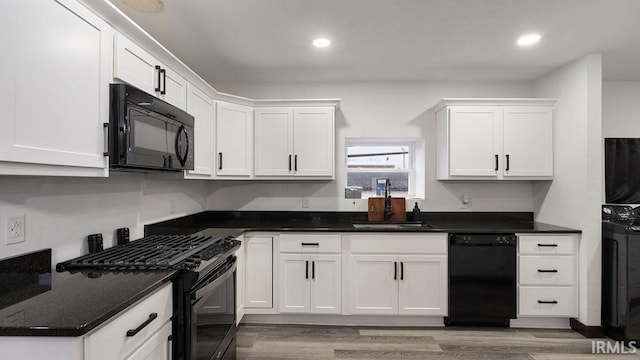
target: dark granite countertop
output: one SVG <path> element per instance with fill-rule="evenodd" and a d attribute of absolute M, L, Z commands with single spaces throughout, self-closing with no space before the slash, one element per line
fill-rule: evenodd
<path fill-rule="evenodd" d="M 49 251 L 49 259 L 48 272 L 40 268 L 33 271 L 15 266 L 15 262 L 11 263 L 13 259 L 4 260 L 0 263 L 10 264 L 0 274 L 0 336 L 66 336 L 70 337 L 83 335 L 173 279 L 175 271 L 95 272 L 58 273 L 51 271 Z M 22 262 L 32 254 L 21 256 Z M 14 280 L 20 278 L 19 282 Z"/>
<path fill-rule="evenodd" d="M 579 230 L 533 221 L 533 213 L 526 212 L 422 212 L 422 224 L 407 222 L 399 227 L 367 227 L 366 224 L 381 224 L 368 222 L 366 212 L 271 212 L 249 211 L 206 211 L 200 213 L 145 226 L 145 235 L 160 234 L 189 234 L 196 233 L 210 235 L 237 236 L 244 232 L 258 231 L 273 232 L 289 231 L 306 232 L 326 231 L 333 232 L 435 232 L 458 233 L 581 233 Z M 360 223 L 360 227 L 353 226 Z"/>

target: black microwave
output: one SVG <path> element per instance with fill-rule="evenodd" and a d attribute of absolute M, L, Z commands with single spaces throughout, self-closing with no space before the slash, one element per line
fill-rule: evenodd
<path fill-rule="evenodd" d="M 194 170 L 194 117 L 182 110 L 134 87 L 124 84 L 110 84 L 109 149 L 110 167 L 116 169 L 146 171 L 157 170 L 168 171 Z"/>

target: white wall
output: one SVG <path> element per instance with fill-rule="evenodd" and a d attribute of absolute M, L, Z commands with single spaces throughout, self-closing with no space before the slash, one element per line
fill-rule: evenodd
<path fill-rule="evenodd" d="M 253 98 L 341 98 L 340 112 L 336 116 L 336 181 L 310 182 L 297 181 L 281 182 L 234 182 L 214 183 L 207 204 L 208 209 L 275 210 L 366 211 L 366 200 L 355 200 L 344 199 L 345 174 L 345 137 L 424 137 L 426 142 L 426 200 L 419 201 L 420 209 L 430 211 L 460 211 L 459 200 L 462 195 L 469 195 L 471 202 L 470 211 L 533 211 L 531 182 L 526 181 L 520 182 L 443 182 L 435 180 L 435 115 L 429 109 L 444 97 L 528 97 L 532 95 L 530 82 L 348 82 L 347 83 L 218 83 L 213 85 L 220 91 Z M 302 197 L 310 197 L 310 208 L 304 210 L 301 206 Z M 406 206 L 411 209 L 414 203 L 409 201 Z"/>
<path fill-rule="evenodd" d="M 640 81 L 604 81 L 602 91 L 602 134 L 603 138 L 612 137 L 640 137 Z"/>
<path fill-rule="evenodd" d="M 132 240 L 142 237 L 144 224 L 203 211 L 205 201 L 206 187 L 202 181 L 186 181 L 146 179 L 144 174 L 129 174 L 112 172 L 109 179 L 80 178 L 20 177 L 0 176 L 0 259 L 45 248 L 53 248 L 52 260 L 54 264 L 89 252 L 85 236 L 94 233 L 102 233 L 104 238 L 104 248 L 110 247 L 115 242 L 114 233 L 117 228 L 129 226 Z M 26 214 L 26 241 L 22 243 L 6 245 L 6 215 Z"/>
<path fill-rule="evenodd" d="M 557 98 L 555 127 L 554 131 L 555 165 L 553 182 L 533 184 L 536 221 L 561 225 L 582 230 L 579 264 L 580 304 L 579 320 L 586 325 L 595 326 L 600 325 L 601 285 L 601 228 L 602 166 L 601 104 L 602 100 L 602 55 L 589 55 L 555 70 L 534 82 L 534 96 Z"/>

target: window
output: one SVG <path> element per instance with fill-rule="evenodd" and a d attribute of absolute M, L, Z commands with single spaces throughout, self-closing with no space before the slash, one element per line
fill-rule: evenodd
<path fill-rule="evenodd" d="M 376 184 L 383 184 L 387 178 L 390 182 L 392 195 L 397 197 L 418 198 L 424 197 L 424 148 L 422 139 L 413 138 L 409 139 L 379 138 L 346 138 L 346 187 L 345 196 L 351 198 L 365 198 L 384 195 L 384 187 Z"/>

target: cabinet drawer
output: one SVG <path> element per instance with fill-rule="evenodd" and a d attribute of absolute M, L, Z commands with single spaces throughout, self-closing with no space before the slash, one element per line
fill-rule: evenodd
<path fill-rule="evenodd" d="M 114 316 L 113 320 L 107 323 L 92 334 L 85 337 L 85 359 L 89 360 L 98 359 L 122 359 L 147 341 L 170 320 L 172 313 L 172 285 L 168 284 L 132 307 Z M 144 323 L 151 319 L 150 315 L 156 313 L 157 317 L 151 321 L 134 336 L 126 336 L 129 330 L 138 328 Z"/>
<path fill-rule="evenodd" d="M 570 235 L 519 235 L 518 238 L 519 254 L 575 254 L 577 251 L 577 237 Z"/>
<path fill-rule="evenodd" d="M 546 255 L 542 256 L 519 256 L 519 285 L 565 285 L 570 286 L 575 285 L 575 256 L 559 256 Z"/>
<path fill-rule="evenodd" d="M 407 235 L 391 233 L 371 233 L 373 234 L 354 235 L 350 236 L 351 245 L 351 253 L 361 253 L 365 254 L 370 253 L 374 254 L 378 253 L 391 254 L 414 254 L 418 253 L 435 254 L 447 254 L 447 238 L 446 234 L 439 233 L 412 235 Z"/>
<path fill-rule="evenodd" d="M 341 253 L 341 235 L 321 234 L 316 235 L 302 234 L 284 234 L 279 236 L 280 244 L 280 252 L 311 253 Z"/>
<path fill-rule="evenodd" d="M 523 286 L 519 288 L 519 316 L 548 316 L 568 317 L 577 315 L 576 292 L 574 287 L 535 287 Z"/>

